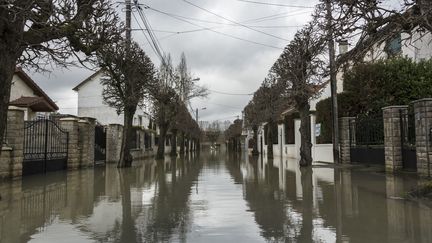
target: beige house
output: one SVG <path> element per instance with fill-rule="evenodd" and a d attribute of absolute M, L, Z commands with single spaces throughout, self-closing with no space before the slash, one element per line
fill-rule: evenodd
<path fill-rule="evenodd" d="M 39 115 L 45 115 L 49 113 L 57 111 L 59 108 L 51 98 L 37 85 L 35 81 L 30 78 L 21 68 L 16 68 L 15 73 L 13 77 L 11 90 L 10 97 L 9 107 L 11 108 L 20 109 L 24 111 L 24 120 L 31 120 L 35 119 Z"/>

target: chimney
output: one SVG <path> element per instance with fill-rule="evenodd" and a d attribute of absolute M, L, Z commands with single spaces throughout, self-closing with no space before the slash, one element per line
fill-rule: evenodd
<path fill-rule="evenodd" d="M 338 41 L 339 47 L 339 55 L 344 54 L 349 51 L 348 50 L 349 45 L 347 40 L 343 39 Z"/>

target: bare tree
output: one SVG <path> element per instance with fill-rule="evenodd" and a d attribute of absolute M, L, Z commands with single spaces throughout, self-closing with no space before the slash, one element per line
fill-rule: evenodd
<path fill-rule="evenodd" d="M 155 100 L 155 112 L 160 130 L 159 147 L 158 146 L 157 158 L 163 158 L 165 149 L 165 139 L 168 131 L 170 128 L 173 135 L 177 136 L 177 132 L 176 123 L 179 124 L 179 121 L 176 121 L 176 113 L 185 110 L 182 106 L 186 107 L 189 103 L 191 99 L 198 97 L 206 97 L 208 93 L 207 89 L 199 86 L 195 84 L 196 80 L 193 79 L 187 66 L 185 54 L 182 54 L 180 63 L 174 71 L 170 55 L 166 56 L 160 68 L 159 75 L 159 84 L 155 91 L 153 96 Z M 179 131 L 181 132 L 180 144 L 182 144 L 185 135 L 183 131 Z M 172 155 L 176 154 L 176 150 L 177 146 L 171 146 L 175 150 L 170 152 Z M 184 117 L 183 114 L 177 116 L 181 121 Z"/>
<path fill-rule="evenodd" d="M 218 140 L 221 134 L 221 131 L 220 126 L 218 121 L 213 121 L 205 131 L 205 134 L 208 140 L 213 144 L 215 144 Z"/>
<path fill-rule="evenodd" d="M 352 49 L 346 53 L 339 56 L 337 62 L 337 66 L 347 65 L 353 62 L 363 61 L 364 58 L 372 49 L 402 33 L 406 33 L 410 39 L 414 33 L 421 37 L 427 32 L 432 33 L 432 2 L 428 0 L 404 0 L 399 5 L 389 4 L 385 1 L 356 1 L 336 0 L 331 2 L 333 15 L 333 26 L 331 26 L 336 38 L 348 40 L 350 43 L 354 43 Z M 325 25 L 327 16 L 321 14 L 326 12 L 321 10 L 325 8 L 324 4 L 320 4 L 316 15 L 321 21 L 322 29 L 329 29 Z M 322 0 L 323 2 L 328 0 Z"/>
<path fill-rule="evenodd" d="M 252 129 L 253 133 L 254 146 L 252 151 L 252 155 L 256 156 L 259 155 L 258 148 L 258 129 L 259 127 L 264 121 L 259 109 L 259 104 L 256 97 L 256 93 L 253 98 L 244 109 L 245 117 L 245 126 L 248 128 Z"/>
<path fill-rule="evenodd" d="M 160 66 L 158 76 L 158 83 L 153 88 L 151 93 L 152 95 L 153 106 L 154 110 L 153 111 L 156 123 L 158 124 L 159 130 L 158 148 L 156 156 L 157 159 L 163 159 L 165 151 L 165 140 L 169 129 L 176 114 L 177 110 L 177 105 L 180 101 L 178 94 L 175 89 L 175 78 L 173 74 L 173 69 L 170 55 L 164 56 L 164 61 Z"/>
<path fill-rule="evenodd" d="M 242 131 L 242 120 L 238 119 L 236 119 L 233 124 L 231 124 L 225 132 L 225 137 L 228 142 L 228 149 L 229 151 L 240 152 L 241 150 L 241 145 L 240 138 Z"/>
<path fill-rule="evenodd" d="M 118 18 L 109 0 L 52 0 L 38 1 L 22 0 L 18 1 L 6 0 L 0 0 L 0 7 L 0 51 L 0 141 L 2 141 L 7 120 L 7 112 L 12 81 L 16 65 L 30 68 L 40 71 L 46 71 L 48 65 L 55 65 L 64 66 L 72 64 L 71 60 L 81 52 L 88 56 L 92 55 L 99 47 L 117 37 L 119 33 L 117 26 Z"/>
<path fill-rule="evenodd" d="M 323 78 L 326 73 L 327 67 L 321 56 L 325 50 L 326 41 L 325 36 L 319 30 L 316 25 L 312 22 L 295 34 L 294 39 L 290 42 L 272 68 L 272 72 L 280 83 L 284 83 L 284 87 L 286 87 L 286 91 L 293 101 L 296 109 L 299 113 L 301 121 L 300 131 L 301 135 L 300 162 L 300 166 L 309 166 L 312 162 L 311 150 L 312 146 L 311 139 L 310 110 L 310 106 L 309 102 L 311 98 L 315 97 L 325 85 Z"/>
<path fill-rule="evenodd" d="M 277 121 L 279 120 L 281 113 L 291 105 L 290 96 L 285 93 L 284 82 L 278 82 L 274 75 L 270 72 L 267 78 L 263 82 L 260 87 L 255 93 L 253 98 L 255 105 L 255 109 L 254 114 L 249 113 L 248 115 L 256 115 L 256 117 L 250 116 L 247 120 L 256 119 L 255 123 L 256 122 L 266 122 L 265 137 L 267 144 L 267 158 L 273 158 L 273 141 L 276 135 L 278 134 L 274 134 L 274 127 L 277 126 Z"/>
<path fill-rule="evenodd" d="M 124 114 L 124 125 L 122 145 L 118 167 L 130 167 L 132 162 L 132 156 L 130 152 L 132 133 L 133 117 L 139 105 L 144 105 L 144 101 L 148 96 L 150 88 L 154 86 L 155 80 L 155 71 L 154 66 L 150 59 L 140 47 L 137 43 L 131 43 L 125 39 L 115 44 L 109 45 L 98 50 L 98 60 L 100 67 L 104 69 L 106 74 L 101 82 L 104 87 L 103 94 L 104 101 L 111 107 L 115 108 L 118 114 Z"/>

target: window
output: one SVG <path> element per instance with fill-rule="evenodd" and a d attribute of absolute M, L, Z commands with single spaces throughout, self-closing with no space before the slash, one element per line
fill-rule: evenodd
<path fill-rule="evenodd" d="M 385 47 L 385 51 L 389 57 L 393 57 L 398 55 L 402 53 L 402 45 L 401 34 L 398 34 L 393 38 L 387 41 Z"/>

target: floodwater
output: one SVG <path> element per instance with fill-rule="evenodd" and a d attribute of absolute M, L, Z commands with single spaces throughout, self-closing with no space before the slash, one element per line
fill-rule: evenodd
<path fill-rule="evenodd" d="M 203 154 L 199 157 L 190 155 L 187 159 L 167 159 L 163 161 L 137 161 L 133 168 L 119 170 L 112 166 L 69 172 L 59 172 L 27 177 L 22 180 L 0 183 L 0 243 L 25 242 L 123 242 L 127 243 L 144 242 L 338 242 L 432 242 L 432 208 L 425 203 L 404 200 L 400 198 L 418 182 L 411 176 L 391 176 L 368 168 L 356 167 L 352 169 L 334 169 L 322 164 L 317 164 L 311 169 L 299 169 L 294 160 L 277 160 L 271 161 L 218 154 Z"/>

